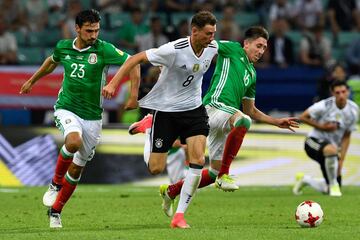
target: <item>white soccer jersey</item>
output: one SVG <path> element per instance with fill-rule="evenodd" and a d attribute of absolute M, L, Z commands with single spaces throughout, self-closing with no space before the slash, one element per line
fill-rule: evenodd
<path fill-rule="evenodd" d="M 151 64 L 161 67 L 161 72 L 158 81 L 149 93 L 139 101 L 139 106 L 145 108 L 168 112 L 176 112 L 192 110 L 198 107 L 202 104 L 201 91 L 202 79 L 204 74 L 208 69 L 211 63 L 213 57 L 217 54 L 218 46 L 215 40 L 206 48 L 204 50 L 200 57 L 197 57 L 192 48 L 190 42 L 190 37 L 186 37 L 163 45 L 156 49 L 150 49 L 146 51 L 147 57 Z"/>
<path fill-rule="evenodd" d="M 347 104 L 343 109 L 339 109 L 336 105 L 335 101 L 335 97 L 331 97 L 324 100 L 318 102 L 312 105 L 308 110 L 312 118 L 320 123 L 332 122 L 336 122 L 339 128 L 335 131 L 331 132 L 327 132 L 319 130 L 315 128 L 309 133 L 308 137 L 313 137 L 319 139 L 324 139 L 337 146 L 340 146 L 343 135 L 347 131 L 351 132 L 356 130 L 356 124 L 358 119 L 359 113 L 359 109 L 357 105 L 352 100 L 347 100 Z"/>

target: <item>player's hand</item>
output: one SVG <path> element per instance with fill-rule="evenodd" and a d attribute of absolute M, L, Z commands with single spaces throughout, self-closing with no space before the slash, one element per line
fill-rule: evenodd
<path fill-rule="evenodd" d="M 30 93 L 31 90 L 33 85 L 32 81 L 29 80 L 25 82 L 22 86 L 19 93 L 21 94 L 25 94 Z"/>
<path fill-rule="evenodd" d="M 288 118 L 283 118 L 279 119 L 278 124 L 277 126 L 281 128 L 285 128 L 290 130 L 290 131 L 294 132 L 296 131 L 292 128 L 299 128 L 299 124 L 300 122 L 298 118 L 294 117 L 290 117 Z"/>
<path fill-rule="evenodd" d="M 132 110 L 137 108 L 138 106 L 138 104 L 137 97 L 130 97 L 127 102 L 124 108 L 126 110 Z"/>
<path fill-rule="evenodd" d="M 111 85 L 112 84 L 107 84 L 107 85 L 103 87 L 102 91 L 102 95 L 107 99 L 111 99 L 114 96 L 116 88 Z"/>
<path fill-rule="evenodd" d="M 321 129 L 324 131 L 325 131 L 329 132 L 334 131 L 338 129 L 338 124 L 335 122 L 328 122 L 323 124 Z"/>

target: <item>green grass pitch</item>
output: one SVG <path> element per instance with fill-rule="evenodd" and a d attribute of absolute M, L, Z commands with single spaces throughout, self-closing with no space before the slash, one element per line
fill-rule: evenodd
<path fill-rule="evenodd" d="M 69 240 L 92 239 L 185 239 L 189 240 L 230 239 L 264 239 L 268 240 L 291 239 L 358 239 L 360 232 L 359 204 L 360 200 L 360 188 L 355 186 L 347 186 L 343 188 L 343 198 L 332 198 L 307 189 L 306 193 L 301 196 L 293 196 L 289 186 L 281 187 L 241 187 L 237 192 L 227 193 L 216 190 L 212 186 L 199 191 L 193 201 L 185 216 L 192 229 L 173 229 L 169 227 L 170 219 L 164 215 L 161 209 L 161 199 L 158 194 L 158 189 L 154 187 L 142 187 L 131 185 L 79 185 L 74 195 L 65 207 L 62 214 L 63 229 L 57 230 L 49 229 L 46 208 L 42 206 L 42 197 L 46 187 L 0 188 L 0 239 L 56 239 Z M 300 228 L 294 218 L 295 207 L 304 200 L 314 200 L 322 206 L 325 216 L 324 222 L 318 228 L 308 229 Z"/>

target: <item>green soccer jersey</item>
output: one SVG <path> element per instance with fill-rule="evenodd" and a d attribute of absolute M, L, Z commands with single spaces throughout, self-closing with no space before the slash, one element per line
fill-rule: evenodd
<path fill-rule="evenodd" d="M 244 50 L 238 42 L 220 41 L 218 43 L 219 47 L 216 67 L 208 90 L 203 99 L 203 103 L 224 111 L 233 114 L 239 109 L 243 98 L 255 99 L 256 73 L 254 66 L 249 60 Z"/>
<path fill-rule="evenodd" d="M 56 109 L 65 109 L 74 113 L 83 119 L 88 120 L 100 120 L 102 117 L 102 106 L 103 98 L 101 94 L 102 89 L 106 82 L 106 76 L 109 65 L 120 65 L 124 63 L 128 57 L 128 54 L 123 52 L 115 47 L 111 44 L 101 40 L 97 40 L 95 44 L 84 49 L 77 49 L 75 45 L 75 40 L 66 39 L 58 42 L 52 56 L 53 61 L 62 63 L 64 70 L 64 74 L 62 86 L 59 92 L 57 101 L 54 107 Z"/>

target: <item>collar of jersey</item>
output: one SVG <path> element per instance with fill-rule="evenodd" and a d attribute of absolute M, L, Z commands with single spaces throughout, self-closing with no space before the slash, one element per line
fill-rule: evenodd
<path fill-rule="evenodd" d="M 73 41 L 73 44 L 72 45 L 74 49 L 80 52 L 86 51 L 87 50 L 91 48 L 91 46 L 89 46 L 86 48 L 80 49 L 75 46 L 75 43 L 77 39 L 76 37 Z"/>

